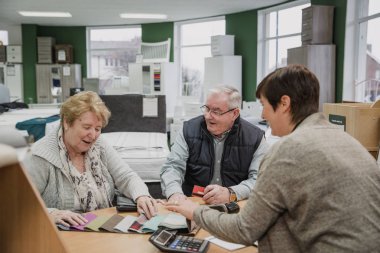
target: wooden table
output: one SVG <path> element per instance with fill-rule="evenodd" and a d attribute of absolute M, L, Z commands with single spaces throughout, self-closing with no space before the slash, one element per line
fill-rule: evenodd
<path fill-rule="evenodd" d="M 150 234 L 126 234 L 102 232 L 84 232 L 64 231 L 60 231 L 59 234 L 70 253 L 124 253 L 128 252 L 135 253 L 146 253 L 161 252 L 148 241 Z M 92 212 L 98 215 L 112 215 L 118 212 L 114 207 L 100 210 Z M 234 251 L 234 253 L 256 253 L 258 252 L 256 247 L 250 246 Z M 228 251 L 210 242 L 210 246 L 207 252 L 223 253 Z M 206 230 L 200 230 L 196 235 L 197 238 L 204 238 L 210 235 Z M 160 205 L 159 209 L 159 213 L 169 212 Z M 138 214 L 129 212 L 127 213 L 119 213 L 122 215 L 136 215 Z"/>

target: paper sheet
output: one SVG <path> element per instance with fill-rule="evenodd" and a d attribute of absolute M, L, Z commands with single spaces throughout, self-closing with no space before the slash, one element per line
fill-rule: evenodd
<path fill-rule="evenodd" d="M 158 117 L 158 98 L 156 97 L 144 97 L 143 100 L 143 117 Z"/>
<path fill-rule="evenodd" d="M 213 236 L 210 236 L 205 238 L 205 240 L 207 240 L 217 245 L 230 251 L 231 251 L 246 247 L 245 245 L 232 243 L 225 241 L 224 241 Z"/>
<path fill-rule="evenodd" d="M 70 72 L 70 66 L 63 66 L 63 76 L 70 76 L 71 75 Z"/>

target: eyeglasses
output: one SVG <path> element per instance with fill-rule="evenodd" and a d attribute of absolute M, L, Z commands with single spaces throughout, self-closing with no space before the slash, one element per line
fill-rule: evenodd
<path fill-rule="evenodd" d="M 209 113 L 214 116 L 217 116 L 218 117 L 230 112 L 238 108 L 233 108 L 228 110 L 224 112 L 214 111 L 216 110 L 212 110 L 206 105 L 204 105 L 200 107 L 201 111 L 205 114 L 205 113 Z"/>

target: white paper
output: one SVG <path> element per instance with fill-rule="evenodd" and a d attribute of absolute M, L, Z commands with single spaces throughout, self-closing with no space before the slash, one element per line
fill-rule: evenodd
<path fill-rule="evenodd" d="M 63 76 L 70 76 L 70 66 L 63 66 Z"/>
<path fill-rule="evenodd" d="M 206 237 L 205 240 L 209 240 L 208 241 L 228 250 L 231 251 L 246 247 L 245 245 L 232 243 L 224 241 L 213 236 L 208 236 L 210 237 Z"/>
<path fill-rule="evenodd" d="M 7 76 L 15 76 L 16 74 L 16 72 L 15 65 L 8 64 L 6 70 Z"/>
<path fill-rule="evenodd" d="M 59 50 L 58 53 L 58 61 L 66 61 L 66 54 L 65 50 Z"/>
<path fill-rule="evenodd" d="M 149 97 L 144 97 L 143 100 L 143 117 L 158 117 L 158 98 L 156 97 L 151 98 Z"/>

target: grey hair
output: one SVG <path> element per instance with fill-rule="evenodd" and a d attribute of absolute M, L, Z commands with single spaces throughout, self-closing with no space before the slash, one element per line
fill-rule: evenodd
<path fill-rule="evenodd" d="M 228 105 L 229 109 L 238 108 L 242 107 L 241 106 L 242 100 L 241 96 L 236 88 L 229 86 L 219 86 L 209 89 L 208 94 L 208 96 L 217 94 L 221 94 L 223 93 L 228 95 Z"/>

